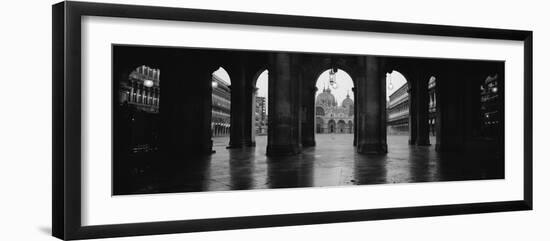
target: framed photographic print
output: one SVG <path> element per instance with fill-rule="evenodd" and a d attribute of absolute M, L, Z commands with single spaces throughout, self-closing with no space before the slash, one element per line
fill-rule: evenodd
<path fill-rule="evenodd" d="M 62 239 L 78 239 L 266 227 L 523 210 L 532 210 L 532 31 L 525 31 L 315 17 L 66 1 L 53 5 L 53 235 Z"/>

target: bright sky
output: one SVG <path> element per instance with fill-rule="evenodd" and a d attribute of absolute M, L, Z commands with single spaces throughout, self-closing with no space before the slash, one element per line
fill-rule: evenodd
<path fill-rule="evenodd" d="M 259 75 L 257 80 L 256 87 L 258 88 L 257 92 L 257 96 L 266 97 L 268 94 L 268 71 L 266 70 Z M 224 69 L 220 67 L 220 68 L 212 73 L 228 83 L 231 84 L 230 78 L 228 74 Z M 267 98 L 266 99 L 266 112 L 268 107 L 267 102 Z"/>
<path fill-rule="evenodd" d="M 341 102 L 345 99 L 347 94 L 349 93 L 351 99 L 354 100 L 352 88 L 354 87 L 353 82 L 351 78 L 344 70 L 339 69 L 336 73 L 336 78 L 337 88 L 333 89 L 329 84 L 329 74 L 330 70 L 327 70 L 322 73 L 317 80 L 316 85 L 317 89 L 316 96 L 323 92 L 323 88 L 330 88 L 331 92 L 335 97 L 338 105 L 341 105 Z"/>
<path fill-rule="evenodd" d="M 389 100 L 389 96 L 395 92 L 398 89 L 403 86 L 407 82 L 404 76 L 400 73 L 396 71 L 391 72 L 393 73 L 387 74 L 386 79 L 386 99 Z M 393 87 L 392 88 L 390 91 L 389 87 L 391 81 Z"/>
<path fill-rule="evenodd" d="M 256 87 L 259 88 L 257 94 L 257 96 L 267 97 L 268 91 L 267 91 L 268 86 L 267 82 L 268 78 L 268 71 L 266 70 L 260 74 L 258 78 Z M 220 67 L 220 68 L 212 73 L 228 83 L 231 84 L 230 78 L 228 74 L 224 69 Z"/>
<path fill-rule="evenodd" d="M 215 71 L 214 70 L 213 75 L 217 75 L 216 76 L 230 84 L 231 84 L 230 78 L 227 72 L 221 67 Z"/>
<path fill-rule="evenodd" d="M 345 71 L 338 69 L 336 76 L 336 80 L 338 87 L 337 89 L 331 88 L 331 92 L 335 97 L 338 103 L 341 104 L 342 100 L 345 99 L 349 90 L 350 98 L 353 99 L 353 94 L 351 88 L 353 88 L 353 82 L 350 76 Z M 386 82 L 386 99 L 388 100 L 390 95 L 406 83 L 405 77 L 400 73 L 394 70 L 392 73 L 387 75 Z M 262 72 L 258 78 L 256 86 L 258 89 L 257 96 L 267 97 L 268 91 L 268 70 Z M 328 79 L 329 75 L 329 70 L 325 70 L 319 77 L 315 86 L 318 88 L 317 95 L 322 92 L 324 86 L 329 87 L 329 83 Z M 213 73 L 231 85 L 229 74 L 221 67 Z M 391 90 L 389 89 L 390 79 L 393 86 Z"/>
<path fill-rule="evenodd" d="M 260 74 L 257 80 L 256 87 L 258 88 L 257 92 L 257 96 L 267 97 L 268 93 L 268 71 L 266 70 Z M 266 98 L 266 102 L 267 102 L 267 98 Z"/>

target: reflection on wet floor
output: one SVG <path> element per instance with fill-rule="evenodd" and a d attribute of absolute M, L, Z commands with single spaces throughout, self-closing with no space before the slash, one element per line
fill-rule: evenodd
<path fill-rule="evenodd" d="M 150 170 L 141 175 L 134 175 L 118 194 L 184 192 L 237 190 L 274 188 L 311 187 L 395 183 L 496 179 L 504 177 L 504 160 L 493 153 L 458 154 L 454 153 L 436 153 L 434 145 L 418 147 L 407 145 L 408 136 L 388 136 L 388 153 L 384 155 L 364 155 L 356 153 L 352 144 L 353 134 L 323 134 L 315 136 L 317 146 L 304 148 L 301 154 L 294 156 L 272 158 L 265 156 L 266 136 L 256 136 L 256 147 L 241 149 L 225 149 L 228 138 L 214 138 L 215 154 L 194 160 L 184 160 L 187 164 L 161 171 Z"/>

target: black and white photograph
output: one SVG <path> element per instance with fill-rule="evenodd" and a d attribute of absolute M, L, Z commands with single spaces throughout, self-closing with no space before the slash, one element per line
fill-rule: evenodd
<path fill-rule="evenodd" d="M 0 120 L 2 175 L 1 223 L 0 240 L 108 240 L 273 241 L 358 239 L 363 240 L 438 240 L 453 241 L 484 240 L 550 240 L 547 224 L 550 214 L 548 139 L 550 135 L 547 73 L 550 33 L 547 8 L 544 1 L 415 0 L 356 1 L 296 0 L 261 1 L 245 0 L 22 0 L 3 3 L 1 50 L 3 86 L 0 98 L 4 108 Z"/>
<path fill-rule="evenodd" d="M 386 56 L 319 53 L 128 45 L 112 44 L 113 174 L 113 195 L 225 191 L 285 188 L 317 188 L 368 185 L 503 179 L 505 171 L 504 158 L 504 122 L 505 62 L 492 60 Z"/>

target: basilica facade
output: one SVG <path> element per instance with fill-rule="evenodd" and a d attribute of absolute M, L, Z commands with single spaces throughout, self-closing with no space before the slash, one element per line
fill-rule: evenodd
<path fill-rule="evenodd" d="M 329 88 L 324 88 L 322 92 L 317 95 L 315 102 L 315 112 L 316 116 L 315 121 L 315 133 L 353 133 L 354 125 L 354 101 L 350 98 L 349 93 L 339 106 L 339 104 Z"/>

